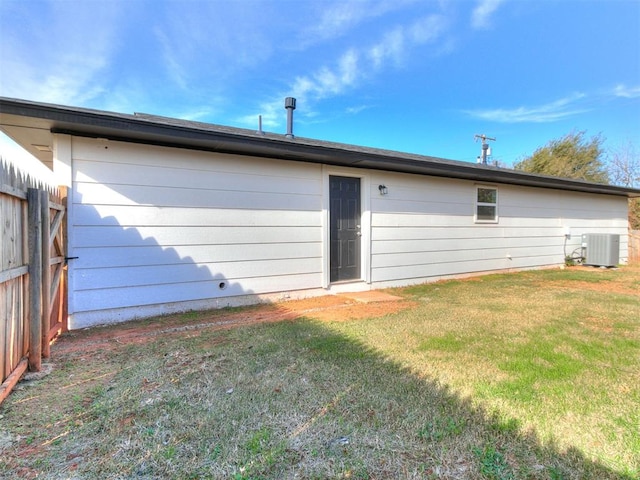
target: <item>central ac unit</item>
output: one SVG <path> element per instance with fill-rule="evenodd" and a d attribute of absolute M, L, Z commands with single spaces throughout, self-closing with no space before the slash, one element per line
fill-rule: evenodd
<path fill-rule="evenodd" d="M 603 266 L 610 267 L 615 266 L 619 263 L 620 237 L 618 234 L 582 234 L 582 245 L 584 252 L 584 265 Z"/>

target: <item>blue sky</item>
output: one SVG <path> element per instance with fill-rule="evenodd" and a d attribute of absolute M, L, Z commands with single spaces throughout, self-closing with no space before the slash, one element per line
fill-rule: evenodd
<path fill-rule="evenodd" d="M 481 150 L 473 135 L 484 134 L 498 139 L 492 143 L 493 158 L 508 166 L 552 140 L 576 130 L 606 137 L 605 147 L 615 149 L 628 142 L 640 148 L 640 0 L 423 0 L 359 1 L 307 0 L 166 1 L 154 0 L 0 0 L 0 96 L 128 113 L 142 112 L 255 129 L 262 114 L 264 130 L 286 133 L 285 96 L 297 97 L 294 135 L 475 162 Z M 0 141 L 0 154 L 7 159 L 17 155 L 5 141 Z"/>

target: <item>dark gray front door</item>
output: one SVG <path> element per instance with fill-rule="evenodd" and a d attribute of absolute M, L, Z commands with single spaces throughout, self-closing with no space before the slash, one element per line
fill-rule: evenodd
<path fill-rule="evenodd" d="M 360 269 L 361 261 L 360 257 L 361 247 L 361 207 L 360 178 L 330 176 L 330 281 L 335 282 L 349 280 L 360 279 L 361 275 Z"/>

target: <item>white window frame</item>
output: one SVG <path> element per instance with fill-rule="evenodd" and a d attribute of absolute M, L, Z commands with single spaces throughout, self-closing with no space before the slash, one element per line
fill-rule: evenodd
<path fill-rule="evenodd" d="M 493 224 L 498 223 L 499 219 L 498 210 L 498 205 L 499 195 L 498 188 L 494 186 L 484 185 L 476 185 L 475 193 L 474 212 L 474 222 L 482 224 Z M 490 190 L 495 191 L 495 202 L 480 202 L 478 199 L 480 189 L 486 190 Z M 478 218 L 478 207 L 492 207 L 495 209 L 495 213 L 494 218 L 489 219 L 483 218 Z"/>

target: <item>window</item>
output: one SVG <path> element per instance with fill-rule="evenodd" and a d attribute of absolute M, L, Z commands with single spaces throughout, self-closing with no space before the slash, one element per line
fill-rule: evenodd
<path fill-rule="evenodd" d="M 477 222 L 498 222 L 497 205 L 497 189 L 488 187 L 477 187 L 476 209 L 475 220 Z"/>

